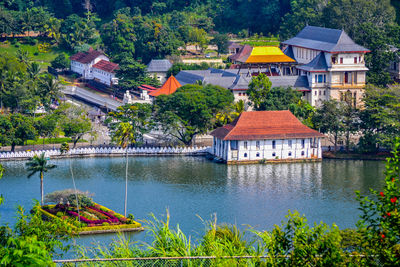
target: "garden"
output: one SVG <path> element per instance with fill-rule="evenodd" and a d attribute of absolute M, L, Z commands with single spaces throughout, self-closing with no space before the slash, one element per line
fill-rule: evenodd
<path fill-rule="evenodd" d="M 68 223 L 72 228 L 74 233 L 79 234 L 91 234 L 108 232 L 129 231 L 139 231 L 143 230 L 140 223 L 134 221 L 134 216 L 131 214 L 126 217 L 107 208 L 94 202 L 90 197 L 88 192 L 75 191 L 71 189 L 57 191 L 46 195 L 46 202 L 55 202 L 58 204 L 50 204 L 41 206 L 39 209 L 46 219 L 55 220 L 62 220 Z"/>

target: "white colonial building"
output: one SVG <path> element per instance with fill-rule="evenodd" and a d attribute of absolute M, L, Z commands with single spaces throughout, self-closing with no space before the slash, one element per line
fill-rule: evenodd
<path fill-rule="evenodd" d="M 366 73 L 368 69 L 365 65 L 365 55 L 369 50 L 357 44 L 342 30 L 310 26 L 307 26 L 294 37 L 281 43 L 286 47 L 285 54 L 297 61 L 298 75 L 307 76 L 309 91 L 304 93 L 306 99 L 314 106 L 320 105 L 323 101 L 331 99 L 353 101 L 354 106 L 361 102 L 366 81 Z"/>
<path fill-rule="evenodd" d="M 93 74 L 93 79 L 98 82 L 111 86 L 113 84 L 118 84 L 118 78 L 115 77 L 115 70 L 118 70 L 119 67 L 118 64 L 109 61 L 103 60 L 101 60 L 92 66 Z"/>
<path fill-rule="evenodd" d="M 93 79 L 93 71 L 92 66 L 101 60 L 109 61 L 109 58 L 106 56 L 101 52 L 91 48 L 86 52 L 79 52 L 75 54 L 70 57 L 71 65 L 71 71 L 75 72 L 79 74 L 85 79 Z"/>
<path fill-rule="evenodd" d="M 212 154 L 227 163 L 239 163 L 267 161 L 308 160 L 322 160 L 321 139 L 325 137 L 320 133 L 302 124 L 291 112 L 287 111 L 254 111 L 244 112 L 235 120 L 231 123 L 217 129 L 210 133 L 213 137 Z"/>

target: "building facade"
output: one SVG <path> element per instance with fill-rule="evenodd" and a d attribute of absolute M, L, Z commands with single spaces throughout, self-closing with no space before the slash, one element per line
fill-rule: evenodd
<path fill-rule="evenodd" d="M 96 81 L 106 85 L 110 86 L 114 84 L 118 84 L 118 78 L 115 77 L 115 71 L 119 69 L 119 65 L 105 60 L 101 60 L 92 66 L 93 74 L 93 79 Z"/>
<path fill-rule="evenodd" d="M 211 132 L 213 139 L 212 154 L 227 163 L 245 163 L 271 161 L 322 160 L 321 139 L 325 137 L 320 133 L 305 126 L 289 111 L 249 111 L 243 113 L 233 122 L 217 129 Z"/>
<path fill-rule="evenodd" d="M 109 61 L 109 58 L 106 56 L 101 52 L 91 48 L 86 52 L 79 52 L 71 56 L 70 59 L 71 63 L 70 64 L 71 71 L 72 71 L 79 74 L 85 79 L 93 79 L 93 71 L 92 66 L 101 60 L 104 60 Z"/>
<path fill-rule="evenodd" d="M 314 106 L 320 105 L 324 100 L 335 99 L 339 101 L 351 101 L 354 105 L 358 105 L 361 101 L 366 81 L 366 73 L 368 69 L 365 65 L 365 55 L 369 50 L 357 44 L 342 30 L 332 29 L 310 26 L 306 26 L 303 30 L 294 37 L 282 43 L 285 47 L 285 54 L 295 59 L 299 66 L 295 67 L 299 70 L 298 74 L 307 77 L 310 91 L 305 94 L 305 98 Z"/>
<path fill-rule="evenodd" d="M 161 84 L 165 82 L 166 80 L 168 70 L 172 67 L 172 63 L 168 60 L 167 59 L 159 60 L 154 59 L 152 60 L 151 60 L 147 67 L 147 71 L 150 76 L 154 76 L 155 77 L 159 80 Z"/>

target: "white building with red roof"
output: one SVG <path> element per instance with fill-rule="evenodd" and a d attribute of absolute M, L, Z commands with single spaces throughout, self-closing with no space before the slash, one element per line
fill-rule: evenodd
<path fill-rule="evenodd" d="M 70 63 L 71 68 L 71 72 L 72 71 L 79 74 L 85 79 L 93 79 L 93 71 L 92 66 L 101 60 L 109 61 L 109 58 L 106 56 L 101 52 L 91 48 L 86 52 L 79 52 L 75 54 L 70 57 L 71 65 Z"/>
<path fill-rule="evenodd" d="M 218 128 L 211 132 L 213 139 L 212 154 L 227 163 L 247 163 L 265 161 L 285 161 L 308 160 L 322 160 L 321 140 L 324 135 L 304 125 L 289 111 L 286 110 L 284 111 L 252 111 L 244 112 L 236 119 L 231 123 Z"/>
<path fill-rule="evenodd" d="M 98 82 L 111 86 L 113 84 L 118 84 L 118 78 L 115 77 L 115 71 L 119 69 L 119 65 L 115 63 L 105 60 L 101 60 L 92 66 L 93 79 Z"/>

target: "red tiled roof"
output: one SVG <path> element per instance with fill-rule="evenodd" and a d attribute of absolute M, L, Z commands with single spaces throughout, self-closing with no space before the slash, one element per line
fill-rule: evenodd
<path fill-rule="evenodd" d="M 181 85 L 176 79 L 173 75 L 171 75 L 161 88 L 156 91 L 150 92 L 149 95 L 154 97 L 157 96 L 164 94 L 165 95 L 169 95 L 174 93 Z"/>
<path fill-rule="evenodd" d="M 111 73 L 115 72 L 113 71 L 119 69 L 119 65 L 115 63 L 110 62 L 105 60 L 101 60 L 92 66 L 95 68 Z"/>
<path fill-rule="evenodd" d="M 83 64 L 87 64 L 91 62 L 96 58 L 101 55 L 103 55 L 103 53 L 99 51 L 91 49 L 89 49 L 86 53 L 82 52 L 79 52 L 75 54 L 70 57 L 70 60 L 77 61 Z"/>
<path fill-rule="evenodd" d="M 230 59 L 233 61 L 240 61 L 239 59 L 245 58 L 246 60 L 249 55 L 250 55 L 252 51 L 252 47 L 248 45 L 244 45 L 239 51 L 239 52 L 233 55 L 229 56 L 229 60 Z"/>
<path fill-rule="evenodd" d="M 302 138 L 324 137 L 324 135 L 304 125 L 289 111 L 285 110 L 286 111 L 254 111 L 244 112 L 235 120 L 230 124 L 218 128 L 211 132 L 211 135 L 223 140 L 250 140 L 273 139 Z"/>
<path fill-rule="evenodd" d="M 149 85 L 144 84 L 138 87 L 138 88 L 142 90 L 145 90 L 150 92 L 160 89 Z"/>

